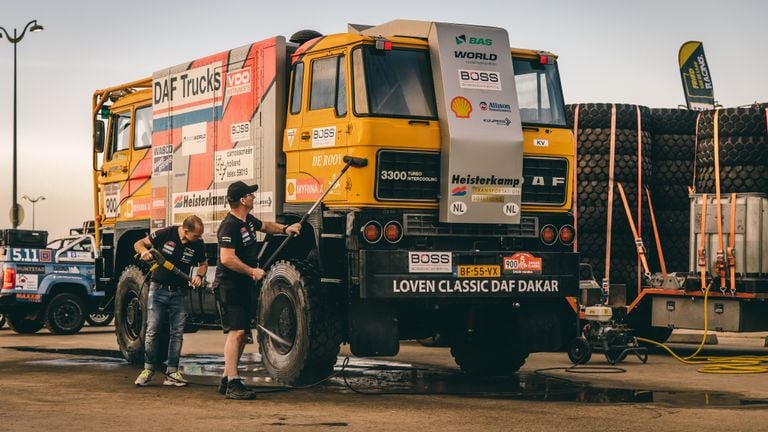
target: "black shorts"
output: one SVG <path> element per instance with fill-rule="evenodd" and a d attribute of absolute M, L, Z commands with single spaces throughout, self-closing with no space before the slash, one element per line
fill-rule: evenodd
<path fill-rule="evenodd" d="M 251 326 L 252 310 L 252 300 L 251 289 L 229 288 L 219 288 L 220 311 L 222 328 L 225 333 L 231 330 L 250 330 Z"/>

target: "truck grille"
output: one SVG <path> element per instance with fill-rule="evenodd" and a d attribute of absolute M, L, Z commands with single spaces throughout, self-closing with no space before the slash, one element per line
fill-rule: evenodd
<path fill-rule="evenodd" d="M 378 152 L 376 169 L 377 173 L 375 191 L 376 199 L 384 201 L 390 200 L 405 201 L 435 201 L 439 193 L 440 177 L 440 153 L 409 151 L 383 150 Z"/>
<path fill-rule="evenodd" d="M 480 237 L 484 236 L 495 237 L 501 236 L 523 238 L 536 238 L 538 234 L 538 217 L 521 216 L 519 225 L 477 224 L 443 224 L 439 222 L 437 214 L 419 213 L 404 213 L 404 234 L 416 236 L 465 236 Z"/>
<path fill-rule="evenodd" d="M 566 194 L 568 181 L 568 163 L 566 159 L 561 158 L 532 157 L 528 156 L 524 158 L 523 167 L 524 184 L 522 190 L 522 203 L 525 204 L 558 206 L 565 204 L 567 200 Z"/>
<path fill-rule="evenodd" d="M 396 150 L 381 150 L 377 155 L 375 195 L 378 201 L 422 201 L 435 202 L 439 194 L 440 178 L 440 154 L 435 152 L 404 151 Z M 524 183 L 522 193 L 522 204 L 556 206 L 565 205 L 568 180 L 568 161 L 563 158 L 538 157 L 526 156 L 523 162 Z"/>

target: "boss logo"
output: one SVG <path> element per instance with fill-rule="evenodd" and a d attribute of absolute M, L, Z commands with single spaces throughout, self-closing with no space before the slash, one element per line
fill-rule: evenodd
<path fill-rule="evenodd" d="M 323 139 L 334 138 L 335 136 L 335 128 L 326 128 L 322 129 L 314 129 L 313 132 L 313 139 Z"/>
<path fill-rule="evenodd" d="M 449 253 L 415 253 L 410 255 L 410 260 L 411 264 L 450 264 L 451 260 L 451 257 Z"/>
<path fill-rule="evenodd" d="M 461 80 L 465 81 L 488 82 L 495 83 L 499 82 L 499 75 L 497 72 L 487 71 L 463 70 L 459 71 Z"/>

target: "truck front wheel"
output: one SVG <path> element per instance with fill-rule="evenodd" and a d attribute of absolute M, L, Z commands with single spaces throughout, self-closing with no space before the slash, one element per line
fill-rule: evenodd
<path fill-rule="evenodd" d="M 528 357 L 528 353 L 522 345 L 513 341 L 506 341 L 502 336 L 482 332 L 478 333 L 473 332 L 457 337 L 451 348 L 451 353 L 458 366 L 465 372 L 472 375 L 485 376 L 510 375 L 518 371 Z"/>
<path fill-rule="evenodd" d="M 146 319 L 145 314 L 149 290 L 148 284 L 144 285 L 145 279 L 144 273 L 137 266 L 128 266 L 122 273 L 119 279 L 115 296 L 115 330 L 119 347 L 124 358 L 132 364 L 140 365 L 144 363 L 144 335 L 146 331 Z"/>
<path fill-rule="evenodd" d="M 341 342 L 341 325 L 335 304 L 320 284 L 315 269 L 309 262 L 302 260 L 280 261 L 272 266 L 264 281 L 260 296 L 259 309 L 259 321 L 262 327 L 258 333 L 259 346 L 263 362 L 268 372 L 279 381 L 289 384 L 307 383 L 322 379 L 330 375 L 336 362 Z"/>
<path fill-rule="evenodd" d="M 45 311 L 46 321 L 46 325 L 52 333 L 62 335 L 68 335 L 78 333 L 83 326 L 85 321 L 85 308 L 82 300 L 78 295 L 71 293 L 61 293 L 55 295 L 50 301 Z"/>
<path fill-rule="evenodd" d="M 28 319 L 25 314 L 15 313 L 9 313 L 7 316 L 8 323 L 11 329 L 17 333 L 22 334 L 32 334 L 38 332 L 44 325 L 43 321 Z"/>

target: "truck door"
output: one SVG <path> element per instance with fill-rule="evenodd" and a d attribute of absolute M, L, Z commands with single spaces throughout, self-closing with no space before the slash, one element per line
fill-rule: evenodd
<path fill-rule="evenodd" d="M 104 194 L 104 219 L 115 219 L 118 215 L 118 208 L 121 197 L 121 191 L 128 177 L 130 158 L 131 130 L 131 119 L 132 111 L 130 106 L 121 110 L 110 113 L 107 146 L 99 180 Z"/>
<path fill-rule="evenodd" d="M 105 159 L 102 165 L 100 182 L 104 195 L 104 218 L 111 219 L 119 217 L 126 218 L 138 218 L 147 217 L 149 212 L 149 196 L 150 190 L 148 184 L 151 172 L 151 160 L 147 156 L 151 143 L 151 106 L 138 107 L 129 106 L 110 113 L 109 131 Z"/>
<path fill-rule="evenodd" d="M 286 202 L 304 202 L 316 200 L 334 179 L 344 164 L 342 158 L 347 152 L 347 138 L 350 132 L 347 87 L 348 70 L 345 52 L 340 50 L 306 56 L 294 66 L 294 77 L 289 116 L 287 124 L 287 151 L 299 148 L 298 172 L 288 173 L 286 183 Z M 326 201 L 346 200 L 346 190 L 341 181 L 326 198 Z"/>

